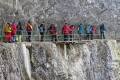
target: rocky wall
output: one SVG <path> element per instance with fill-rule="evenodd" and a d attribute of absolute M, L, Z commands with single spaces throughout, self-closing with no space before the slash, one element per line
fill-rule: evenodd
<path fill-rule="evenodd" d="M 120 51 L 119 48 L 120 50 L 119 42 L 118 42 L 115 40 L 91 40 L 93 41 L 89 41 L 82 43 L 77 44 L 79 43 L 61 44 L 56 44 L 49 42 L 35 42 L 29 43 L 25 42 L 19 43 L 0 43 L 0 61 L 1 59 L 0 66 L 0 80 L 119 80 L 120 78 L 119 74 L 120 70 L 120 64 L 119 66 L 120 60 L 120 54 L 119 56 Z"/>
<path fill-rule="evenodd" d="M 119 52 L 120 52 L 119 50 L 120 47 L 118 46 L 118 43 L 115 40 L 109 40 L 107 41 L 107 40 L 102 40 L 100 41 L 100 40 L 89 41 L 85 43 L 81 43 L 81 44 L 66 44 L 67 45 L 61 44 L 56 46 L 56 45 L 52 45 L 52 44 L 50 44 L 45 47 L 46 44 L 43 43 L 41 48 L 41 47 L 40 48 L 38 47 L 38 49 L 33 49 L 34 52 L 33 53 L 37 52 L 38 54 L 37 54 L 37 57 L 38 57 L 38 55 L 41 55 L 41 53 L 39 51 L 44 52 L 44 54 L 42 54 L 42 56 L 41 56 L 42 58 L 39 58 L 39 60 L 37 60 L 37 62 L 35 61 L 34 60 L 32 61 L 34 65 L 36 63 L 37 65 L 36 66 L 38 66 L 38 67 L 36 67 L 34 71 L 36 71 L 38 75 L 38 73 L 40 74 L 38 76 L 35 77 L 42 76 L 38 78 L 38 80 L 41 79 L 41 77 L 43 77 L 44 76 L 44 78 L 42 78 L 42 80 L 46 79 L 46 80 L 119 80 L 120 79 L 119 77 L 120 77 L 119 75 L 119 68 L 120 68 L 119 63 L 120 62 L 119 60 L 119 57 L 120 57 Z M 47 53 L 45 57 L 45 52 L 40 50 L 42 50 L 42 48 L 46 50 Z M 43 71 L 43 72 L 37 72 L 39 67 L 39 70 Z M 39 46 L 38 44 L 34 44 L 34 46 Z M 42 65 L 40 65 L 41 64 L 41 61 L 43 63 Z M 43 59 L 43 55 L 44 55 L 44 59 Z M 36 57 L 32 59 L 36 59 Z M 66 46 L 66 49 L 65 49 L 65 46 Z M 46 61 L 43 63 L 43 61 Z M 41 73 L 44 73 L 41 75 Z M 33 56 L 35 56 L 34 54 Z M 42 60 L 40 60 L 40 59 L 42 59 Z M 39 62 L 39 64 L 37 64 Z M 42 66 L 41 68 L 40 66 Z M 56 50 L 57 47 L 57 50 Z M 49 48 L 48 47 L 49 46 Z"/>
<path fill-rule="evenodd" d="M 66 22 L 70 25 L 72 24 L 76 26 L 77 27 L 82 22 L 85 28 L 88 24 L 94 25 L 95 27 L 95 33 L 99 33 L 99 26 L 104 22 L 107 28 L 107 33 L 112 35 L 113 37 L 114 33 L 114 30 L 117 30 L 117 33 L 119 33 L 120 16 L 120 1 L 118 0 L 0 0 L 0 26 L 2 27 L 4 26 L 6 22 L 13 20 L 17 21 L 15 22 L 22 21 L 24 27 L 28 20 L 31 20 L 32 24 L 33 24 L 34 30 L 37 30 L 38 25 L 43 22 L 45 24 L 46 28 L 49 27 L 50 24 L 55 23 L 53 24 L 57 23 L 58 25 L 58 29 L 62 27 L 62 25 Z M 15 2 L 16 1 L 18 2 Z"/>

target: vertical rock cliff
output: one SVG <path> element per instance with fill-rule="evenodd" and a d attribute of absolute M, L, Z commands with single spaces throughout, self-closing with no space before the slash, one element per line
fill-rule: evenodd
<path fill-rule="evenodd" d="M 72 24 L 76 26 L 78 26 L 82 22 L 85 27 L 89 24 L 94 25 L 95 27 L 95 33 L 99 33 L 99 26 L 104 22 L 107 28 L 107 34 L 108 32 L 112 33 L 111 37 L 112 36 L 114 35 L 114 30 L 116 30 L 120 29 L 119 27 L 120 21 L 120 9 L 119 4 L 120 6 L 120 1 L 118 0 L 0 0 L 0 24 L 1 28 L 8 22 L 12 20 L 13 20 L 17 21 L 15 22 L 22 21 L 22 24 L 25 25 L 29 19 L 32 23 L 34 27 L 33 27 L 35 31 L 37 29 L 38 25 L 43 22 L 43 24 L 44 22 L 46 27 L 50 26 L 50 24 L 54 23 L 58 24 L 58 28 L 60 27 L 66 22 L 70 25 Z M 119 33 L 119 31 L 116 32 Z"/>
<path fill-rule="evenodd" d="M 120 60 L 120 47 L 119 42 L 118 42 L 115 40 L 92 40 L 94 41 L 90 41 L 83 43 L 75 44 L 77 43 L 63 44 L 56 44 L 48 42 L 44 42 L 40 43 L 39 42 L 27 43 L 12 43 L 8 44 L 4 43 L 0 43 L 0 48 L 1 46 L 0 53 L 0 61 L 1 59 L 0 66 L 0 80 L 119 80 L 120 78 L 119 74 L 120 68 L 120 64 L 119 66 Z"/>

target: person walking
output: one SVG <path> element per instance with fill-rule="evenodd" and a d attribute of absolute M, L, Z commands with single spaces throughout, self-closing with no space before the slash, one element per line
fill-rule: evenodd
<path fill-rule="evenodd" d="M 28 35 L 27 41 L 31 42 L 31 36 L 32 30 L 32 26 L 30 21 L 29 20 L 26 26 L 26 28 Z"/>
<path fill-rule="evenodd" d="M 40 24 L 39 28 L 38 26 L 41 37 L 41 40 L 39 41 L 43 41 L 44 39 L 45 27 L 43 23 L 41 24 Z"/>
<path fill-rule="evenodd" d="M 105 39 L 105 37 L 104 33 L 106 30 L 105 25 L 103 23 L 100 27 L 100 37 L 101 39 Z"/>
<path fill-rule="evenodd" d="M 82 35 L 80 34 L 82 34 L 84 29 L 83 28 L 82 22 L 78 27 L 78 33 L 81 41 L 82 37 Z"/>
<path fill-rule="evenodd" d="M 69 26 L 68 26 L 66 22 L 62 28 L 62 32 L 64 35 L 64 41 L 68 41 L 68 34 L 70 30 Z"/>
<path fill-rule="evenodd" d="M 90 38 L 91 27 L 88 23 L 88 25 L 86 29 L 86 37 L 88 41 Z"/>
<path fill-rule="evenodd" d="M 7 42 L 11 42 L 11 31 L 12 33 L 11 24 L 9 23 L 7 23 L 4 28 L 5 32 L 5 36 L 4 41 Z"/>
<path fill-rule="evenodd" d="M 21 22 L 19 20 L 17 27 L 17 41 L 20 42 L 21 42 L 22 30 L 23 30 L 22 27 Z"/>

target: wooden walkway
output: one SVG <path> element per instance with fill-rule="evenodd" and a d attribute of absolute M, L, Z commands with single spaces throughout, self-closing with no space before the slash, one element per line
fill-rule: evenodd
<path fill-rule="evenodd" d="M 81 41 L 77 40 L 73 40 L 75 41 L 60 41 L 54 42 L 52 43 L 59 44 L 65 44 L 74 43 L 79 44 L 77 43 L 84 44 L 87 42 L 90 42 L 92 40 L 79 40 Z"/>

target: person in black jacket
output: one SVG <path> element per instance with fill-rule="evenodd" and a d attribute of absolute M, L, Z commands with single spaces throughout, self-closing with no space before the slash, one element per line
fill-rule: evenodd
<path fill-rule="evenodd" d="M 17 41 L 20 42 L 21 42 L 22 32 L 23 29 L 22 28 L 21 22 L 18 22 L 17 29 Z"/>

